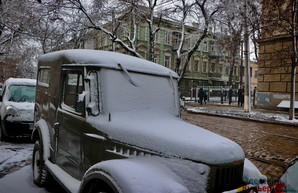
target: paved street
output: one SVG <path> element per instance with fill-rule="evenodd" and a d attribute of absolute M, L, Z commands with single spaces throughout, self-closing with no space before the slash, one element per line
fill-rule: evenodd
<path fill-rule="evenodd" d="M 294 157 L 298 155 L 298 127 L 267 123 L 262 123 L 254 121 L 249 121 L 240 119 L 230 118 L 192 113 L 183 110 L 182 114 L 182 118 L 188 122 L 197 125 L 231 139 L 240 145 L 244 150 L 247 158 L 249 158 L 259 169 L 263 173 L 270 179 L 278 179 L 282 174 L 288 164 Z"/>

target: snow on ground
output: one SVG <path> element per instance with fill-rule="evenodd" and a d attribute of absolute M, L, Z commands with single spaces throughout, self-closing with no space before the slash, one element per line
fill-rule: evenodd
<path fill-rule="evenodd" d="M 26 192 L 31 193 L 62 193 L 64 192 L 61 187 L 54 182 L 51 185 L 50 189 L 40 188 L 33 184 L 31 164 L 33 145 L 32 143 L 28 143 L 28 140 L 23 143 L 24 139 L 15 139 L 10 143 L 4 142 L 0 142 L 0 193 L 22 193 Z"/>
<path fill-rule="evenodd" d="M 32 177 L 32 172 L 31 167 L 32 166 L 28 165 L 13 173 L 9 174 L 2 178 L 0 178 L 0 192 L 3 193 L 22 193 L 26 192 L 31 193 L 44 193 L 48 192 L 45 189 L 37 187 L 37 186 L 33 184 Z"/>
<path fill-rule="evenodd" d="M 14 143 L 16 144 L 8 143 L 4 143 L 0 142 L 0 153 L 1 151 L 0 158 L 0 178 L 5 174 L 20 168 L 31 163 L 32 152 L 33 148 L 33 144 L 24 143 L 26 144 Z"/>

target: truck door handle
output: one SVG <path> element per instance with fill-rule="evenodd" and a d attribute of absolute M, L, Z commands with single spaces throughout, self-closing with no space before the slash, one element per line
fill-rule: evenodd
<path fill-rule="evenodd" d="M 59 122 L 55 122 L 57 123 L 54 123 L 54 136 L 57 138 L 59 135 L 59 129 L 61 124 Z"/>

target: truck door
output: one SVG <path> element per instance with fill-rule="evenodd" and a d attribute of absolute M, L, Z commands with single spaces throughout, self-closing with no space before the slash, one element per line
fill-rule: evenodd
<path fill-rule="evenodd" d="M 57 139 L 57 145 L 58 143 L 56 158 L 57 164 L 62 168 L 68 173 L 74 177 L 78 179 L 80 174 L 81 156 L 81 140 L 82 126 L 85 120 L 85 109 L 83 93 L 84 89 L 83 73 L 83 69 L 74 69 L 66 68 L 62 70 L 63 80 L 60 93 L 61 93 L 60 101 L 60 105 L 58 109 L 55 127 L 55 131 Z"/>

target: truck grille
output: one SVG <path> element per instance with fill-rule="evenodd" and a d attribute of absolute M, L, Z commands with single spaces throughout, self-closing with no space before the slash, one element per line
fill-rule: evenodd
<path fill-rule="evenodd" d="M 213 183 L 209 184 L 209 185 L 213 184 L 214 185 L 213 187 L 209 187 L 210 192 L 213 192 L 217 193 L 225 191 L 234 189 L 240 187 L 242 184 L 243 186 L 243 163 L 240 163 L 236 165 L 229 165 L 219 166 L 215 166 L 215 168 L 212 168 L 213 170 L 214 180 Z"/>

